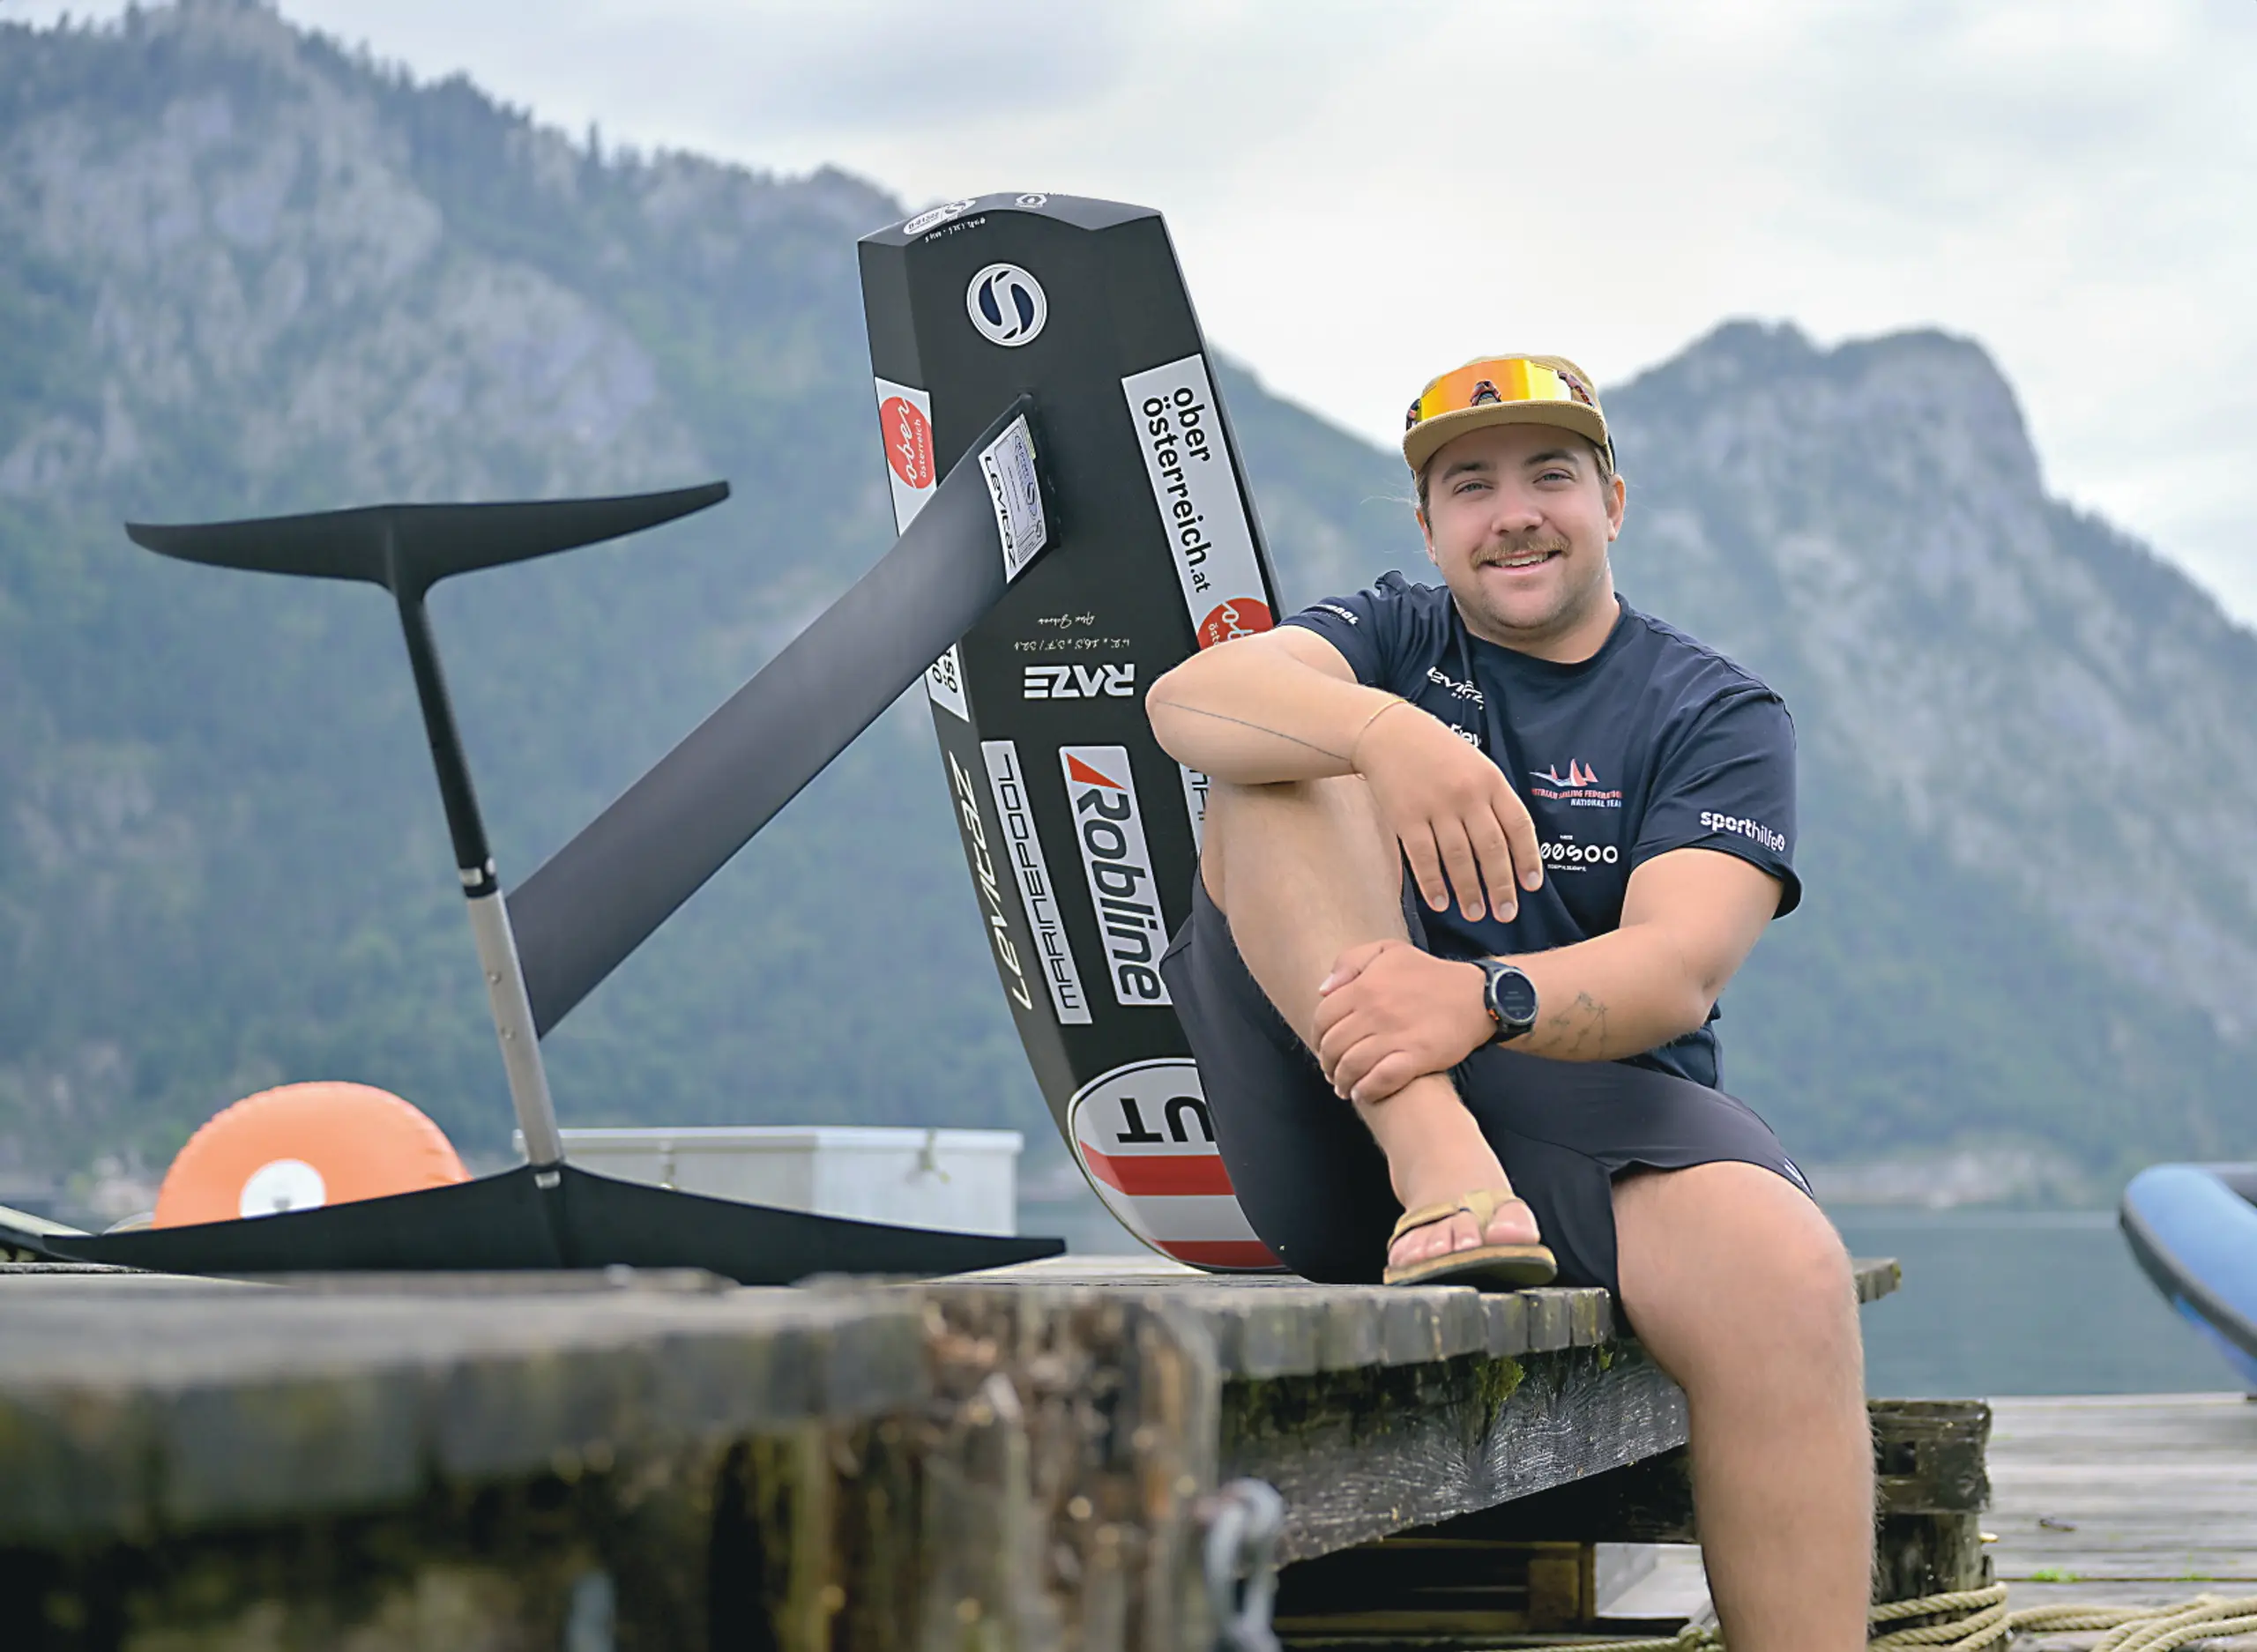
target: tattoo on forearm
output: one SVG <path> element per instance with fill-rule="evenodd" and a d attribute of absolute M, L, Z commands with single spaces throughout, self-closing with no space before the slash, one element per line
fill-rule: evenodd
<path fill-rule="evenodd" d="M 1255 733 L 1270 736 L 1343 763 L 1350 761 L 1348 755 L 1280 730 L 1174 700 L 1172 703 L 1177 711 L 1233 725 Z"/>
<path fill-rule="evenodd" d="M 1571 1058 L 1587 1050 L 1604 1049 L 1606 1046 L 1609 1008 L 1588 991 L 1579 991 L 1574 1002 L 1549 1016 L 1550 1041 L 1561 1053 Z"/>

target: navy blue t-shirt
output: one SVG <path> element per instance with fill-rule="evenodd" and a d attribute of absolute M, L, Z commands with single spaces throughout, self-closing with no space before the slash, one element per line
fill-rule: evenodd
<path fill-rule="evenodd" d="M 1392 571 L 1367 591 L 1313 605 L 1285 621 L 1313 631 L 1337 648 L 1362 683 L 1402 696 L 1434 715 L 1497 762 L 1529 810 L 1541 845 L 1546 879 L 1538 892 L 1522 891 L 1513 921 L 1468 920 L 1454 904 L 1446 914 L 1422 909 L 1432 949 L 1453 958 L 1523 954 L 1568 945 L 1619 928 L 1628 874 L 1654 855 L 1692 845 L 1739 855 L 1782 882 L 1778 916 L 1794 909 L 1802 891 L 1791 861 L 1796 829 L 1794 732 L 1784 702 L 1758 678 L 1681 632 L 1624 604 L 1615 627 L 1591 659 L 1568 665 L 1538 659 L 1473 636 L 1459 621 L 1448 587 L 1414 584 Z M 1718 1043 L 1713 1024 L 1628 1060 L 1715 1087 L 1720 1079 Z"/>

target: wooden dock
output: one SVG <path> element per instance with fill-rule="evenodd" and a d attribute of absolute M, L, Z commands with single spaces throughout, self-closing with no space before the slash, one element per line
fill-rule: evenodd
<path fill-rule="evenodd" d="M 743 1291 L 699 1275 L 488 1276 L 231 1283 L 36 1267 L 0 1269 L 0 1648 L 27 1652 L 197 1652 L 229 1647 L 631 1648 L 1196 1648 L 1213 1638 L 1200 1553 L 1221 1485 L 1253 1476 L 1285 1492 L 1281 1559 L 1307 1559 L 1455 1515 L 1537 1499 L 1641 1462 L 1666 1464 L 1686 1437 L 1684 1398 L 1617 1325 L 1601 1291 L 1398 1291 L 1202 1276 L 1153 1259 L 1076 1258 L 913 1286 L 840 1280 L 793 1290 Z M 1535 1601 L 1589 1615 L 1590 1566 L 1553 1577 L 1534 1559 Z M 1859 1266 L 1866 1300 L 1895 1287 L 1893 1263 Z"/>
<path fill-rule="evenodd" d="M 615 1273 L 219 1282 L 46 1266 L 0 1268 L 0 1648 L 21 1652 L 216 1652 L 217 1648 L 566 1648 L 570 1652 L 720 1648 L 1178 1650 L 1212 1643 L 1201 1551 L 1224 1484 L 1248 1476 L 1284 1492 L 1286 1636 L 1412 1638 L 1459 1625 L 1458 1644 L 1610 1618 L 1663 1625 L 1702 1605 L 1696 1550 L 1590 1547 L 1594 1541 L 1689 1537 L 1683 1398 L 1615 1322 L 1603 1291 L 1394 1291 L 1201 1276 L 1152 1259 L 1075 1257 L 920 1285 L 844 1280 L 753 1291 L 701 1275 Z M 2257 1405 L 2233 1395 L 1997 1400 L 1988 1447 L 1989 1510 L 1971 1515 L 1981 1497 L 1980 1440 L 1951 1407 L 1877 1407 L 1890 1519 L 1993 1533 L 1986 1552 L 2017 1606 L 2257 1594 Z M 1865 1300 L 1896 1286 L 1894 1264 L 1862 1263 Z M 2089 1633 L 2022 1641 L 2023 1648 L 2089 1647 Z"/>
<path fill-rule="evenodd" d="M 2257 1596 L 2257 1403 L 2228 1394 L 1996 1399 L 1990 1459 L 1993 1505 L 1985 1524 L 1997 1537 L 1992 1561 L 2015 1608 L 2089 1603 L 2146 1605 L 2187 1600 L 2200 1593 Z M 2051 1635 L 2022 1643 L 2030 1648 L 2082 1648 L 2100 1638 L 2088 1633 Z M 2257 1635 L 2197 1644 L 2257 1652 Z"/>
<path fill-rule="evenodd" d="M 1982 1518 L 1991 1566 L 2015 1609 L 2076 1605 L 2156 1606 L 2190 1600 L 2197 1595 L 2257 1596 L 2257 1403 L 2230 1393 L 1994 1398 L 1987 1457 L 1990 1503 Z M 1676 1546 L 1608 1557 L 1620 1583 L 1601 1595 L 1606 1611 L 1662 1620 L 1702 1616 L 1708 1598 L 1695 1550 Z M 2016 1652 L 2064 1652 L 2097 1644 L 2099 1633 L 2079 1632 L 2027 1636 L 2016 1641 Z M 2257 1635 L 2195 1643 L 2257 1652 Z"/>

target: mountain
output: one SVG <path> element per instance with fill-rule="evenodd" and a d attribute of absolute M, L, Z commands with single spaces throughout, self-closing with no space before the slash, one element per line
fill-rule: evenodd
<path fill-rule="evenodd" d="M 1930 332 L 1818 350 L 1791 330 L 1730 325 L 1618 394 L 1624 466 L 1635 479 L 1642 526 L 1620 561 L 1628 591 L 1765 673 L 1795 708 L 1804 769 L 1804 868 L 1821 906 L 1777 927 L 1738 987 L 1740 1027 L 1760 1008 L 1763 1026 L 1739 1038 L 1734 1082 L 1762 1098 L 1794 1097 L 1829 1152 L 1877 1153 L 1901 1142 L 1991 1138 L 2055 1148 L 2089 1166 L 2117 1170 L 2143 1156 L 2246 1154 L 2257 1120 L 2246 1077 L 2257 974 L 2257 734 L 2245 711 L 2257 688 L 2257 642 L 2184 576 L 2109 525 L 2048 497 L 2011 390 L 1976 345 Z"/>
<path fill-rule="evenodd" d="M 121 520 L 192 520 L 369 502 L 625 490 L 730 477 L 731 504 L 658 534 L 449 584 L 433 607 L 504 880 L 520 880 L 875 559 L 890 542 L 852 244 L 904 208 L 842 173 L 779 178 L 680 154 L 596 153 L 456 79 L 424 85 L 242 0 L 192 0 L 99 28 L 0 29 L 0 1178 L 162 1162 L 193 1124 L 235 1095 L 293 1076 L 356 1076 L 410 1095 L 473 1153 L 506 1152 L 509 1113 L 391 616 L 376 593 L 173 565 L 127 544 Z M 1776 927 L 1725 999 L 1727 1079 L 1814 1159 L 1986 1148 L 2104 1179 L 2146 1157 L 2248 1152 L 2257 940 L 2257 733 L 2232 712 L 2257 693 L 2257 641 L 2136 541 L 2048 496 L 2010 389 L 1976 345 L 1929 332 L 1821 349 L 1789 328 L 1733 324 L 1609 396 L 1633 509 L 1616 562 L 1625 592 L 1765 674 L 1795 709 L 1804 766 L 1804 909 Z M 1051 1135 L 994 982 L 922 707 L 913 696 L 872 730 L 554 1036 L 551 1070 L 567 1123 L 839 1120 L 1018 1125 L 1047 1153 Z M 1289 599 L 1307 600 L 1421 562 L 1399 460 L 1225 372 L 1225 384 Z"/>

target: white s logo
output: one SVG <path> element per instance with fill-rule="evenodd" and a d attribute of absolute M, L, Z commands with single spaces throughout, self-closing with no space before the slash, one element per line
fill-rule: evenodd
<path fill-rule="evenodd" d="M 991 342 L 1007 347 L 1017 347 L 1031 342 L 1042 330 L 1047 318 L 1047 298 L 1036 279 L 1023 268 L 1005 262 L 985 266 L 972 279 L 966 292 L 967 314 L 977 330 Z"/>

